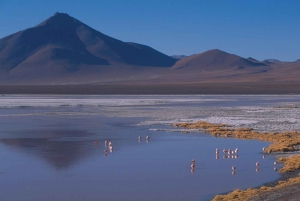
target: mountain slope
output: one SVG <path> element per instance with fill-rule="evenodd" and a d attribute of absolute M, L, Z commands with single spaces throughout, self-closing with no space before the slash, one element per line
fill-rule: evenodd
<path fill-rule="evenodd" d="M 267 66 L 264 63 L 243 58 L 236 55 L 227 53 L 223 51 L 216 49 L 212 50 L 210 50 L 200 54 L 196 54 L 182 59 L 176 62 L 176 64 L 171 68 L 176 69 L 195 69 L 193 70 L 199 69 L 208 71 L 217 70 L 227 70 L 248 68 L 262 66 Z"/>

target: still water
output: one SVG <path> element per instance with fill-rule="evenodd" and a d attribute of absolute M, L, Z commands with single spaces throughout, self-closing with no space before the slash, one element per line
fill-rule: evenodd
<path fill-rule="evenodd" d="M 175 130 L 172 126 L 165 122 L 176 122 L 180 115 L 187 119 L 192 116 L 201 117 L 201 108 L 224 106 L 245 105 L 259 105 L 270 104 L 274 102 L 274 98 L 252 96 L 252 98 L 241 96 L 128 96 L 4 96 L 0 101 L 0 200 L 13 201 L 88 200 L 129 200 L 133 201 L 168 200 L 172 201 L 187 200 L 210 200 L 214 195 L 227 192 L 237 188 L 242 189 L 258 186 L 279 178 L 279 173 L 273 170 L 275 160 L 271 155 L 263 158 L 262 147 L 268 147 L 267 142 L 216 138 L 201 132 L 185 134 L 178 132 L 166 132 Z M 240 148 L 237 157 L 223 158 L 223 148 L 228 149 Z M 105 156 L 104 150 L 108 148 L 103 144 L 106 139 L 113 143 L 114 150 Z M 196 168 L 191 172 L 191 159 L 196 159 Z M 232 174 L 231 165 L 236 166 L 236 173 Z M 218 158 L 215 152 L 217 147 L 221 150 Z M 256 170 L 255 162 L 260 162 L 260 169 Z M 147 135 L 151 137 L 148 142 L 144 139 Z M 293 100 L 283 98 L 286 103 Z M 139 136 L 143 137 L 141 141 L 137 141 Z M 94 141 L 99 141 L 96 147 Z M 183 113 L 189 110 L 193 112 Z"/>

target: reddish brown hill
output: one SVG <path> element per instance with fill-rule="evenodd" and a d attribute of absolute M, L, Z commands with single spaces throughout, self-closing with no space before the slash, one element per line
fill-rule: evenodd
<path fill-rule="evenodd" d="M 200 54 L 196 54 L 182 59 L 178 61 L 177 62 L 172 68 L 175 69 L 185 69 L 202 70 L 206 71 L 221 70 L 226 70 L 240 69 L 256 67 L 263 66 L 267 66 L 264 63 L 243 58 L 236 55 L 227 53 L 223 51 L 216 49 L 212 50 L 210 50 Z"/>

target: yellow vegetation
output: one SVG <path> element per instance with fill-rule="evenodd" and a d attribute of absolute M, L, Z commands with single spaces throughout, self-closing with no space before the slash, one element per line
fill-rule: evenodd
<path fill-rule="evenodd" d="M 250 128 L 233 128 L 227 125 L 223 124 L 214 124 L 203 121 L 199 121 L 195 123 L 177 123 L 173 125 L 177 127 L 182 127 L 190 129 L 202 129 L 206 132 L 208 132 L 215 136 L 224 137 L 230 137 L 244 139 L 253 139 L 271 142 L 272 143 L 269 147 L 264 150 L 268 153 L 275 152 L 279 152 L 294 151 L 296 150 L 295 146 L 300 144 L 300 134 L 296 131 L 287 132 L 279 133 L 263 133 L 255 131 Z"/>
<path fill-rule="evenodd" d="M 293 155 L 295 156 L 287 157 L 283 157 L 278 159 L 278 162 L 280 162 L 284 163 L 284 167 L 280 169 L 280 172 L 292 172 L 296 170 L 300 169 L 300 155 Z"/>

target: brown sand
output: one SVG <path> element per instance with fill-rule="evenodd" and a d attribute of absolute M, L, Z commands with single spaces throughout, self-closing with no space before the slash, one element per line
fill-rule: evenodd
<path fill-rule="evenodd" d="M 260 84 L 254 83 L 189 83 L 167 84 L 143 84 L 139 83 L 135 84 L 123 84 L 91 85 L 0 85 L 0 94 L 87 94 L 85 95 L 94 94 L 300 94 L 300 82 L 298 83 L 288 82 L 290 83 L 258 83 Z"/>

